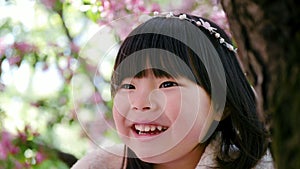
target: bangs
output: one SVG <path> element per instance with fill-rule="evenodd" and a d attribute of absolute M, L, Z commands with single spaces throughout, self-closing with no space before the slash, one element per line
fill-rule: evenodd
<path fill-rule="evenodd" d="M 122 45 L 119 51 L 118 56 L 114 68 L 112 79 L 112 91 L 113 93 L 125 78 L 131 77 L 140 78 L 144 77 L 148 75 L 148 73 L 153 73 L 154 76 L 159 78 L 163 77 L 172 78 L 185 77 L 201 86 L 202 82 L 200 76 L 205 76 L 208 80 L 208 76 L 205 67 L 197 56 L 191 49 L 181 42 L 173 38 L 164 35 L 147 33 L 145 34 L 140 34 L 132 36 L 126 39 Z M 193 66 L 197 64 L 197 67 Z"/>
<path fill-rule="evenodd" d="M 159 78 L 163 77 L 172 78 L 182 77 L 186 77 L 194 81 L 193 78 L 193 74 L 190 69 L 188 65 L 177 55 L 166 50 L 155 48 L 146 49 L 140 50 L 130 55 L 126 56 L 122 61 L 116 68 L 114 72 L 114 76 L 118 79 L 119 82 L 125 78 L 130 77 L 141 78 L 146 76 L 150 73 L 153 73 L 154 76 Z"/>

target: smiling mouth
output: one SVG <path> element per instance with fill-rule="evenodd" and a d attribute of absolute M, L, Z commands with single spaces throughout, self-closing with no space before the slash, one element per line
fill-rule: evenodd
<path fill-rule="evenodd" d="M 134 124 L 132 127 L 133 130 L 139 135 L 156 135 L 161 133 L 167 130 L 169 128 L 165 126 L 155 125 L 139 124 Z"/>

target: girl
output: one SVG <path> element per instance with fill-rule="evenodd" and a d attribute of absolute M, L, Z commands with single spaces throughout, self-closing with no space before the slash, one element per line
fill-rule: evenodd
<path fill-rule="evenodd" d="M 170 14 L 163 16 L 157 16 L 138 26 L 123 42 L 117 56 L 112 77 L 112 95 L 114 99 L 113 115 L 117 131 L 120 137 L 125 144 L 124 150 L 114 147 L 125 155 L 122 157 L 100 150 L 94 152 L 86 156 L 77 163 L 73 168 L 154 169 L 197 169 L 212 168 L 233 169 L 262 168 L 266 169 L 273 168 L 272 158 L 267 150 L 267 135 L 263 124 L 258 118 L 254 93 L 239 65 L 235 54 L 236 50 L 223 30 L 209 20 L 195 16 L 183 14 L 177 15 Z"/>

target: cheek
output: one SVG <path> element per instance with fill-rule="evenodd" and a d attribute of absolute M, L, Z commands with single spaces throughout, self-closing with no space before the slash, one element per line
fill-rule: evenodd
<path fill-rule="evenodd" d="M 113 118 L 117 129 L 119 133 L 125 134 L 124 125 L 125 127 L 126 116 L 130 108 L 130 105 L 127 98 L 128 98 L 127 95 L 117 94 L 116 95 L 114 98 L 113 109 L 112 107 Z"/>
<path fill-rule="evenodd" d="M 123 128 L 120 126 L 122 126 L 124 122 L 124 116 L 123 116 L 119 113 L 115 107 L 114 105 L 113 107 L 113 111 L 112 109 L 114 122 L 117 130 L 117 131 L 121 131 L 119 130 Z"/>
<path fill-rule="evenodd" d="M 118 114 L 124 117 L 126 117 L 127 114 L 130 109 L 130 105 L 128 97 L 128 94 L 121 93 L 117 93 L 114 98 L 113 103 L 113 112 L 114 114 Z"/>
<path fill-rule="evenodd" d="M 180 91 L 179 90 L 172 93 L 165 94 L 166 98 L 166 102 L 164 106 L 165 107 L 165 111 L 164 112 L 167 117 L 172 121 L 175 121 L 178 116 L 179 115 L 181 111 L 182 99 L 182 95 Z"/>
<path fill-rule="evenodd" d="M 181 113 L 180 117 L 184 119 L 182 121 L 186 122 L 191 127 L 189 131 L 190 131 L 191 136 L 196 138 L 200 136 L 198 135 L 201 134 L 202 128 L 205 127 L 205 122 L 210 112 L 210 99 L 207 94 L 203 90 L 196 89 L 192 90 L 183 91 L 182 96 L 181 109 L 180 113 Z"/>
<path fill-rule="evenodd" d="M 124 117 L 124 116 L 121 115 L 115 106 L 114 105 L 112 110 L 113 116 L 113 118 L 116 125 L 116 126 L 120 125 L 118 124 L 123 121 Z"/>

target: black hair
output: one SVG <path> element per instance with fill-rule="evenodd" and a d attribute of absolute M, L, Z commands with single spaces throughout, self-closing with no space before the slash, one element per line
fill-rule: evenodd
<path fill-rule="evenodd" d="M 223 81 L 220 72 L 224 73 L 226 85 L 220 85 L 220 89 L 225 86 L 226 96 L 225 110 L 230 113 L 219 123 L 217 128 L 209 140 L 216 137 L 219 132 L 221 141 L 216 159 L 218 168 L 227 169 L 242 169 L 253 168 L 266 152 L 267 144 L 267 134 L 263 122 L 259 119 L 256 106 L 255 94 L 245 76 L 236 57 L 235 53 L 219 42 L 209 31 L 202 27 L 198 27 L 194 26 L 200 34 L 195 34 L 195 32 L 189 32 L 186 25 L 191 24 L 195 24 L 188 21 L 182 21 L 177 18 L 170 18 L 156 17 L 146 22 L 135 29 L 124 41 L 121 46 L 117 56 L 112 77 L 112 95 L 114 96 L 118 86 L 124 78 L 133 76 L 138 77 L 143 77 L 147 72 L 143 70 L 153 67 L 152 71 L 156 77 L 167 76 L 183 76 L 188 78 L 204 88 L 209 95 L 211 95 L 212 89 L 212 77 L 216 84 Z M 135 157 L 134 152 L 128 148 L 127 161 L 126 169 L 149 169 L 153 168 L 153 164 L 146 163 Z M 231 40 L 221 28 L 207 19 L 201 18 L 203 20 L 210 23 L 212 27 L 217 28 L 217 32 L 224 38 L 226 42 L 231 43 Z M 164 33 L 158 33 L 162 30 L 172 32 L 180 37 L 170 36 Z M 184 40 L 191 40 L 195 43 L 196 49 L 186 44 Z M 214 56 L 217 56 L 217 60 L 219 59 L 223 69 L 219 69 Z M 199 20 L 198 16 L 187 15 L 187 17 L 195 20 Z M 232 156 L 232 151 L 236 151 L 239 155 Z M 183 68 L 181 62 L 185 63 L 188 69 Z M 122 62 L 131 57 L 128 62 L 124 62 Z M 171 59 L 175 57 L 180 59 Z"/>

